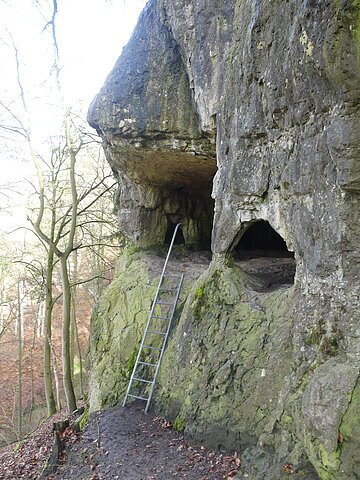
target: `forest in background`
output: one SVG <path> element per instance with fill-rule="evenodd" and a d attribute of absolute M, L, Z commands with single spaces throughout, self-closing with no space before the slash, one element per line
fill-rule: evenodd
<path fill-rule="evenodd" d="M 111 280 L 117 255 L 125 241 L 116 233 L 116 218 L 113 209 L 113 197 L 116 193 L 115 181 L 104 157 L 100 140 L 87 125 L 81 105 L 67 100 L 63 84 L 63 66 L 57 33 L 58 1 L 31 1 L 36 27 L 41 38 L 45 66 L 35 80 L 36 88 L 31 84 L 26 66 L 26 48 L 21 38 L 7 26 L 2 29 L 0 41 L 12 68 L 8 81 L 13 87 L 5 91 L 0 101 L 0 138 L 4 172 L 0 187 L 0 211 L 2 228 L 0 241 L 0 446 L 21 440 L 38 426 L 42 419 L 65 407 L 70 411 L 76 410 L 78 399 L 87 399 L 87 355 L 91 312 L 102 291 Z M 7 175 L 6 170 L 12 162 L 14 168 Z M 2 1 L 2 5 L 13 8 L 8 2 Z M 39 128 L 39 111 L 42 115 Z"/>

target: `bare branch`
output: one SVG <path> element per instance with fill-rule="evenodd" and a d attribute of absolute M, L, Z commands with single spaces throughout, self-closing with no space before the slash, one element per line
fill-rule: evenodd
<path fill-rule="evenodd" d="M 81 281 L 76 282 L 72 284 L 71 283 L 71 288 L 88 283 L 94 280 L 99 279 L 108 280 L 107 278 L 100 275 L 97 275 L 93 277 L 92 278 Z"/>
<path fill-rule="evenodd" d="M 49 27 L 51 27 L 51 32 L 52 36 L 56 62 L 60 61 L 59 60 L 59 50 L 57 40 L 55 23 L 56 19 L 56 16 L 58 11 L 57 0 L 53 0 L 53 7 L 52 16 L 51 20 L 48 21 L 43 30 L 44 31 Z"/>

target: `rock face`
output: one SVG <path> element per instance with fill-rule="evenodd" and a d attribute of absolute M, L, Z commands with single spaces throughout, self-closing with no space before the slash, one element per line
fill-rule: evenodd
<path fill-rule="evenodd" d="M 181 220 L 185 245 L 203 249 L 209 248 L 211 231 L 212 264 L 186 292 L 187 299 L 165 355 L 156 398 L 157 410 L 175 420 L 188 433 L 212 445 L 243 450 L 243 473 L 250 479 L 281 479 L 285 473 L 282 465 L 292 463 L 299 472 L 292 477 L 347 480 L 360 478 L 358 451 L 360 444 L 360 217 L 360 2 L 356 0 L 298 0 L 294 1 L 236 0 L 149 0 L 131 40 L 89 110 L 89 122 L 102 136 L 106 155 L 119 181 L 118 212 L 120 230 L 141 249 L 166 244 L 173 224 Z M 126 318 L 113 319 L 129 300 L 113 292 L 114 302 L 94 316 L 92 338 L 93 379 L 92 386 L 93 409 L 120 399 L 128 376 L 126 364 L 137 347 L 145 317 L 126 309 Z M 246 230 L 263 219 L 285 240 L 288 250 L 294 253 L 296 268 L 294 285 L 267 291 L 255 287 L 252 278 L 231 261 L 238 243 Z M 137 298 L 149 281 L 142 281 L 130 289 L 124 260 L 117 281 L 124 292 L 132 290 Z M 99 365 L 116 377 L 108 395 Z M 132 276 L 142 272 L 148 258 L 139 252 Z M 121 351 L 121 364 L 113 366 L 115 346 Z"/>
<path fill-rule="evenodd" d="M 119 180 L 119 197 L 118 206 L 120 230 L 140 246 L 163 244 L 168 226 L 181 220 L 186 244 L 208 244 L 210 240 L 213 212 L 213 203 L 210 197 L 212 181 L 216 168 L 215 122 L 205 132 L 201 127 L 201 120 L 195 105 L 187 72 L 181 58 L 180 48 L 169 29 L 160 18 L 158 7 L 150 3 L 146 8 L 131 39 L 90 109 L 89 120 L 102 136 L 107 157 Z"/>

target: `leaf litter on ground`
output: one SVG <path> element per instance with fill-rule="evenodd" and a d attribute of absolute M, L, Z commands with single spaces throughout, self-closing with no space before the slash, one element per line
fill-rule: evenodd
<path fill-rule="evenodd" d="M 60 436 L 65 445 L 65 452 L 60 460 L 57 472 L 49 476 L 47 480 L 167 480 L 171 479 L 196 480 L 232 480 L 240 468 L 240 459 L 238 453 L 226 454 L 212 451 L 201 445 L 195 445 L 182 435 L 172 429 L 172 422 L 146 413 L 136 404 L 128 407 L 114 407 L 91 415 L 89 423 L 82 433 L 77 433 L 70 426 Z M 53 423 L 65 417 L 63 411 L 47 420 L 33 434 L 30 439 L 25 442 L 15 451 L 9 447 L 0 450 L 0 480 L 26 479 L 31 480 L 38 479 L 51 451 L 53 435 Z"/>

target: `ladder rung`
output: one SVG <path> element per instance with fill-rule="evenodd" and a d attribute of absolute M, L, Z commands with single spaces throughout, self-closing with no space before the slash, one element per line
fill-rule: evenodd
<path fill-rule="evenodd" d="M 165 337 L 166 333 L 166 332 L 150 331 L 148 329 L 147 333 L 154 334 L 164 335 Z"/>
<path fill-rule="evenodd" d="M 162 300 L 158 300 L 154 303 L 164 305 L 174 305 L 174 302 L 167 302 Z"/>
<path fill-rule="evenodd" d="M 170 273 L 166 274 L 165 273 L 164 278 L 169 277 L 176 277 L 180 278 L 182 276 L 178 274 L 168 274 Z"/>
<path fill-rule="evenodd" d="M 143 344 L 143 348 L 149 348 L 149 349 L 161 351 L 161 348 L 155 347 L 144 345 Z"/>
<path fill-rule="evenodd" d="M 159 291 L 164 292 L 176 291 L 179 288 L 177 287 L 161 287 L 159 290 Z"/>
<path fill-rule="evenodd" d="M 152 315 L 151 318 L 167 320 L 170 320 L 171 317 L 161 316 Z"/>
<path fill-rule="evenodd" d="M 154 381 L 149 381 L 141 378 L 135 377 L 133 377 L 133 380 L 142 382 L 152 384 L 153 382 Z"/>
<path fill-rule="evenodd" d="M 131 396 L 130 397 L 146 401 L 148 401 L 148 398 L 146 398 L 134 395 L 128 393 L 127 396 Z"/>
<path fill-rule="evenodd" d="M 159 365 L 157 364 L 146 362 L 139 361 L 138 364 L 149 366 L 153 366 L 156 367 Z"/>

